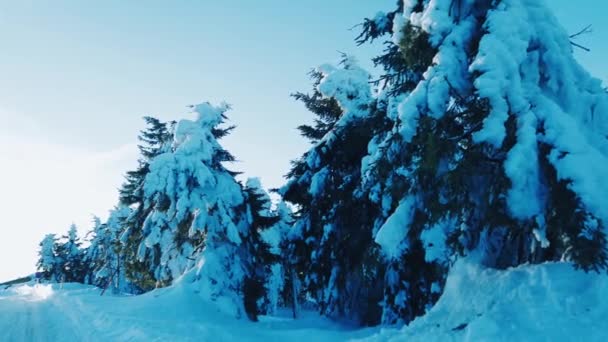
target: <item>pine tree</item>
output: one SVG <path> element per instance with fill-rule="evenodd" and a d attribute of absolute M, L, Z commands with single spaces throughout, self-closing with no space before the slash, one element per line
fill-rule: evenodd
<path fill-rule="evenodd" d="M 167 145 L 172 139 L 171 126 L 175 123 L 168 123 L 163 122 L 153 117 L 147 116 L 143 118 L 148 127 L 140 132 L 138 138 L 141 143 L 138 146 L 141 156 L 139 160 L 139 164 L 137 169 L 126 173 L 126 181 L 119 190 L 120 200 L 121 204 L 128 206 L 141 203 L 143 199 L 143 189 L 142 185 L 145 177 L 149 172 L 149 161 L 167 149 Z"/>
<path fill-rule="evenodd" d="M 288 237 L 291 232 L 293 224 L 293 219 L 292 212 L 285 202 L 279 201 L 273 211 L 272 215 L 278 217 L 277 222 L 269 228 L 261 232 L 262 238 L 269 247 L 269 252 L 273 255 L 272 260 L 267 266 L 268 271 L 264 286 L 266 292 L 262 304 L 262 312 L 269 314 L 276 314 L 279 307 L 296 306 L 293 302 L 293 296 L 290 285 L 291 279 L 288 259 L 289 243 Z"/>
<path fill-rule="evenodd" d="M 101 223 L 100 217 L 94 216 L 93 219 L 93 228 L 87 233 L 86 237 L 93 236 L 89 238 L 89 245 L 86 249 L 84 261 L 86 265 L 87 273 L 84 283 L 88 284 L 92 284 L 97 286 L 101 286 L 99 281 L 96 278 L 96 274 L 99 269 L 104 263 L 104 258 L 108 244 L 110 244 L 109 237 L 105 232 L 106 225 Z"/>
<path fill-rule="evenodd" d="M 143 212 L 147 213 L 142 230 L 143 237 L 138 254 L 140 260 L 149 264 L 154 275 L 162 284 L 167 284 L 188 271 L 189 275 L 184 281 L 196 282 L 202 296 L 219 304 L 222 309 L 238 316 L 243 314 L 241 293 L 245 270 L 240 256 L 243 252 L 242 237 L 247 231 L 247 223 L 244 209 L 244 198 L 241 186 L 234 178 L 234 173 L 227 170 L 222 163 L 234 160 L 233 156 L 221 147 L 217 140 L 227 134 L 232 129 L 221 126 L 226 119 L 225 112 L 230 108 L 226 105 L 212 106 L 208 102 L 192 107 L 198 117 L 195 121 L 182 120 L 176 125 L 174 142 L 171 149 L 153 158 L 150 163 L 150 171 L 146 176 L 144 182 Z"/>
<path fill-rule="evenodd" d="M 93 232 L 94 236 L 90 242 L 90 246 L 87 249 L 86 258 L 88 265 L 90 283 L 104 289 L 111 288 L 113 293 L 127 292 L 137 292 L 132 286 L 126 276 L 126 265 L 123 250 L 124 247 L 120 240 L 120 236 L 123 231 L 125 224 L 131 213 L 131 209 L 127 207 L 120 207 L 111 211 L 107 223 L 102 224 L 98 218 L 95 218 Z"/>
<path fill-rule="evenodd" d="M 44 238 L 39 245 L 40 247 L 39 254 L 39 258 L 37 264 L 38 269 L 42 272 L 42 278 L 50 281 L 55 282 L 59 281 L 60 275 L 61 265 L 57 257 L 57 239 L 55 234 L 47 234 Z"/>
<path fill-rule="evenodd" d="M 143 238 L 141 228 L 148 213 L 144 209 L 144 199 L 143 186 L 145 178 L 150 173 L 150 161 L 157 156 L 169 150 L 173 137 L 174 122 L 167 123 L 148 116 L 143 118 L 148 127 L 140 132 L 138 139 L 142 142 L 139 146 L 140 154 L 138 169 L 127 172 L 125 182 L 119 190 L 121 206 L 128 206 L 133 208 L 130 216 L 125 220 L 122 234 L 120 238 L 124 246 L 121 250 L 125 260 L 125 271 L 129 281 L 139 288 L 139 292 L 150 290 L 156 286 L 157 279 L 151 271 L 152 265 L 147 261 L 141 261 L 137 256 Z"/>
<path fill-rule="evenodd" d="M 270 196 L 262 187 L 258 178 L 249 178 L 244 189 L 249 221 L 249 233 L 243 238 L 247 254 L 243 258 L 247 263 L 247 275 L 245 279 L 243 291 L 245 309 L 251 320 L 256 321 L 259 313 L 265 314 L 274 313 L 279 303 L 285 282 L 285 277 L 282 262 L 282 249 L 285 239 L 285 234 L 289 226 L 288 215 L 281 206 L 280 212 L 273 211 Z"/>
<path fill-rule="evenodd" d="M 388 323 L 411 320 L 424 313 L 439 297 L 451 260 L 459 255 L 476 254 L 485 265 L 500 268 L 550 260 L 570 260 L 578 267 L 598 270 L 607 268 L 606 236 L 603 229 L 608 213 L 600 203 L 608 194 L 607 188 L 587 186 L 601 183 L 601 175 L 606 173 L 606 166 L 588 169 L 575 166 L 586 162 L 607 166 L 608 128 L 605 109 L 608 101 L 599 81 L 590 78 L 575 62 L 568 37 L 544 5 L 521 1 L 420 1 L 401 1 L 396 11 L 365 21 L 360 43 L 390 34 L 385 53 L 374 60 L 387 71 L 376 83 L 383 89 L 379 97 L 386 99 L 388 116 L 394 121 L 393 127 L 374 136 L 363 164 L 363 182 L 370 199 L 383 207 L 375 240 L 381 245 L 389 267 L 387 271 L 383 320 Z"/>
<path fill-rule="evenodd" d="M 368 143 L 375 131 L 386 125 L 386 121 L 376 108 L 377 103 L 372 97 L 368 74 L 358 66 L 352 58 L 344 56 L 339 68 L 324 65 L 311 73 L 314 83 L 313 94 L 296 93 L 294 97 L 302 102 L 315 115 L 314 126 L 304 125 L 299 127 L 301 134 L 313 143 L 313 147 L 294 163 L 288 176 L 288 183 L 281 191 L 286 200 L 298 206 L 290 256 L 292 266 L 301 279 L 304 289 L 317 303 L 320 311 L 325 315 L 351 318 L 365 324 L 378 323 L 380 312 L 378 304 L 381 298 L 382 285 L 376 281 L 384 270 L 379 262 L 377 249 L 372 240 L 372 224 L 376 207 L 369 205 L 369 201 L 359 193 L 361 159 L 366 155 Z"/>
<path fill-rule="evenodd" d="M 60 260 L 61 270 L 61 278 L 57 280 L 63 282 L 76 282 L 83 283 L 87 274 L 84 261 L 84 251 L 80 248 L 81 246 L 80 238 L 78 237 L 77 228 L 73 223 L 70 227 L 66 236 L 62 236 L 63 242 L 59 243 L 56 249 L 57 259 Z"/>

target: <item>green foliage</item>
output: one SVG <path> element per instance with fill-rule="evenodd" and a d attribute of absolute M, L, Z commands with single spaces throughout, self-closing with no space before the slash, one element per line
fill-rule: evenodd
<path fill-rule="evenodd" d="M 309 139 L 314 144 L 323 138 L 331 130 L 342 115 L 342 110 L 337 101 L 333 98 L 325 98 L 317 89 L 323 77 L 323 74 L 313 69 L 309 74 L 313 82 L 313 92 L 309 94 L 298 92 L 291 95 L 294 99 L 302 102 L 308 110 L 317 116 L 314 120 L 314 126 L 306 125 L 300 125 L 298 129 L 301 135 Z"/>
<path fill-rule="evenodd" d="M 400 53 L 406 68 L 416 73 L 422 73 L 432 64 L 434 56 L 436 55 L 437 51 L 429 42 L 429 35 L 425 31 L 418 27 L 414 26 L 409 22 L 402 28 L 402 36 L 398 44 Z"/>
<path fill-rule="evenodd" d="M 119 195 L 120 203 L 125 206 L 136 205 L 140 205 L 143 199 L 143 182 L 146 176 L 149 172 L 149 164 L 150 160 L 161 153 L 166 146 L 173 138 L 172 130 L 175 124 L 174 122 L 166 123 L 152 117 L 147 116 L 143 118 L 148 127 L 140 132 L 138 138 L 142 144 L 138 145 L 141 156 L 138 162 L 138 169 L 126 172 L 125 181 L 119 190 Z"/>
<path fill-rule="evenodd" d="M 292 168 L 288 175 L 289 182 L 282 190 L 284 199 L 298 206 L 296 230 L 301 230 L 302 235 L 291 242 L 289 260 L 303 287 L 302 291 L 309 294 L 316 300 L 319 310 L 327 316 L 347 317 L 368 325 L 376 324 L 380 319 L 380 311 L 377 304 L 382 298 L 381 284 L 383 265 L 370 255 L 377 255 L 372 236 L 373 221 L 378 210 L 364 195 L 358 193 L 361 176 L 361 160 L 367 153 L 367 145 L 375 132 L 387 128 L 389 124 L 384 111 L 376 110 L 377 102 L 368 105 L 370 115 L 352 120 L 344 125 L 336 126 L 343 113 L 335 98 L 326 98 L 316 89 L 323 76 L 319 73 L 312 73 L 313 85 L 313 95 L 298 93 L 294 97 L 302 102 L 315 115 L 314 126 L 304 125 L 299 127 L 301 134 L 316 144 L 300 158 L 292 163 Z M 311 194 L 312 178 L 315 174 L 323 179 L 324 184 L 320 189 L 321 193 Z M 351 293 L 359 296 L 355 299 L 350 297 Z"/>
<path fill-rule="evenodd" d="M 124 246 L 122 250 L 125 262 L 125 272 L 128 280 L 142 292 L 149 291 L 158 285 L 153 273 L 150 260 L 138 260 L 138 250 L 143 240 L 141 228 L 145 219 L 150 211 L 150 208 L 144 208 L 143 197 L 143 187 L 145 179 L 148 173 L 151 160 L 169 148 L 169 144 L 173 139 L 173 130 L 176 122 L 166 123 L 152 117 L 143 117 L 148 127 L 141 131 L 138 138 L 141 143 L 139 147 L 141 156 L 137 170 L 127 172 L 125 182 L 119 190 L 121 204 L 134 207 L 133 213 L 125 222 L 123 232 Z"/>
<path fill-rule="evenodd" d="M 548 203 L 545 214 L 547 239 L 550 243 L 542 260 L 557 260 L 564 259 L 571 260 L 577 267 L 587 271 L 593 270 L 597 272 L 608 269 L 608 254 L 604 223 L 582 208 L 582 202 L 570 188 L 570 181 L 559 179 L 556 171 L 550 164 L 546 156 L 550 153 L 551 146 L 543 144 L 541 148 L 541 164 L 543 171 L 548 175 L 547 179 L 549 192 L 548 197 Z"/>

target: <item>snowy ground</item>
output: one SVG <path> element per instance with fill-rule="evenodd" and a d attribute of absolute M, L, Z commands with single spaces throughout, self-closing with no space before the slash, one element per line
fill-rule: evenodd
<path fill-rule="evenodd" d="M 314 313 L 305 313 L 300 320 L 278 317 L 262 317 L 260 323 L 252 323 L 246 320 L 235 320 L 224 316 L 195 296 L 179 289 L 160 290 L 141 296 L 125 297 L 101 296 L 98 289 L 77 284 L 65 284 L 62 289 L 57 285 L 34 285 L 30 284 L 0 290 L 0 341 L 252 341 L 311 341 L 311 336 L 316 341 L 339 341 L 369 336 L 371 332 L 363 330 L 354 331 L 320 318 Z"/>
<path fill-rule="evenodd" d="M 330 341 L 360 340 L 371 341 L 573 341 L 608 341 L 608 276 L 589 274 L 573 270 L 571 266 L 559 263 L 521 267 L 507 271 L 485 270 L 466 262 L 458 262 L 449 278 L 444 296 L 428 314 L 402 329 L 389 328 L 353 330 L 325 320 L 310 312 L 297 321 L 283 317 L 264 317 L 260 323 L 232 319 L 223 315 L 188 291 L 180 288 L 170 288 L 135 297 L 100 296 L 98 289 L 76 284 L 56 285 L 21 285 L 0 291 L 0 329 L 2 341 Z"/>
<path fill-rule="evenodd" d="M 437 304 L 423 317 L 416 320 L 409 326 L 400 330 L 386 330 L 366 340 L 370 341 L 522 341 L 608 341 L 608 276 L 574 270 L 569 264 L 553 263 L 534 266 L 524 266 L 506 271 L 488 270 L 472 264 L 461 261 L 455 265 L 449 277 L 444 294 Z"/>

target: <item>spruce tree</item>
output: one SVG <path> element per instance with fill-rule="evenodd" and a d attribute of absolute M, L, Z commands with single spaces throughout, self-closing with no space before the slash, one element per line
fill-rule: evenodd
<path fill-rule="evenodd" d="M 383 267 L 378 258 L 378 250 L 372 241 L 372 227 L 376 209 L 359 191 L 361 159 L 367 154 L 367 144 L 377 130 L 386 125 L 382 110 L 376 110 L 377 102 L 373 99 L 367 72 L 361 69 L 351 57 L 344 56 L 339 67 L 324 65 L 311 73 L 314 83 L 312 94 L 297 93 L 293 96 L 303 103 L 316 117 L 313 125 L 303 125 L 299 127 L 301 134 L 313 143 L 313 147 L 294 163 L 288 176 L 288 183 L 281 190 L 285 200 L 297 205 L 296 220 L 292 237 L 290 261 L 303 286 L 303 291 L 315 300 L 321 313 L 335 317 L 347 317 L 365 324 L 375 324 L 379 321 L 382 284 L 377 282 L 383 272 Z"/>
<path fill-rule="evenodd" d="M 374 60 L 387 71 L 377 82 L 382 89 L 379 97 L 388 99 L 387 115 L 395 121 L 393 127 L 374 136 L 363 164 L 363 184 L 371 199 L 382 205 L 383 211 L 375 241 L 381 245 L 388 264 L 383 314 L 384 322 L 409 321 L 425 312 L 438 298 L 451 262 L 455 257 L 473 254 L 485 265 L 499 268 L 551 260 L 569 260 L 582 269 L 606 269 L 607 261 L 604 226 L 608 213 L 601 204 L 608 193 L 601 180 L 608 164 L 607 97 L 598 80 L 591 78 L 574 60 L 568 36 L 544 5 L 521 1 L 417 1 L 400 3 L 396 11 L 365 21 L 360 41 L 369 41 L 389 34 L 386 53 Z M 584 163 L 602 166 L 582 169 Z"/>
<path fill-rule="evenodd" d="M 99 270 L 105 262 L 105 256 L 108 244 L 110 244 L 109 237 L 106 233 L 106 225 L 101 223 L 100 217 L 94 216 L 93 219 L 93 228 L 87 234 L 87 236 L 92 236 L 89 241 L 89 245 L 86 249 L 85 260 L 87 270 L 87 274 L 85 278 L 85 283 L 89 284 L 93 284 L 97 286 L 101 286 L 96 275 Z"/>
<path fill-rule="evenodd" d="M 289 251 L 289 235 L 292 231 L 293 223 L 292 211 L 285 202 L 281 200 L 277 204 L 273 210 L 272 215 L 278 217 L 277 222 L 269 228 L 261 232 L 262 238 L 269 247 L 269 251 L 272 256 L 272 262 L 267 265 L 267 274 L 264 285 L 265 293 L 262 303 L 262 312 L 269 314 L 276 314 L 279 307 L 286 307 L 290 306 L 295 308 L 293 293 L 291 293 L 291 274 L 290 265 L 288 261 Z"/>
<path fill-rule="evenodd" d="M 240 295 L 245 274 L 243 262 L 240 257 L 243 253 L 242 237 L 247 231 L 247 222 L 244 207 L 244 198 L 241 186 L 234 178 L 235 173 L 228 171 L 222 163 L 234 160 L 233 156 L 221 147 L 217 140 L 227 134 L 232 128 L 221 126 L 226 119 L 225 112 L 230 108 L 226 105 L 213 106 L 207 102 L 193 107 L 197 120 L 182 120 L 176 125 L 174 141 L 170 149 L 152 158 L 143 186 L 143 212 L 147 213 L 142 228 L 142 241 L 139 247 L 138 258 L 151 266 L 151 270 L 161 285 L 168 284 L 186 272 L 189 274 L 184 281 L 194 282 L 203 297 L 217 303 L 223 310 L 236 315 L 243 315 L 243 304 Z"/>
<path fill-rule="evenodd" d="M 61 237 L 65 242 L 60 242 L 57 247 L 57 259 L 60 260 L 61 270 L 61 278 L 57 280 L 63 282 L 76 282 L 83 283 L 86 276 L 86 266 L 84 260 L 84 251 L 81 247 L 80 239 L 78 236 L 77 228 L 73 223 L 69 229 L 67 235 Z"/>
<path fill-rule="evenodd" d="M 279 304 L 285 281 L 285 276 L 282 261 L 282 249 L 284 245 L 285 235 L 289 227 L 288 215 L 282 206 L 278 211 L 273 211 L 271 200 L 268 194 L 262 187 L 258 178 L 249 178 L 244 189 L 248 215 L 249 229 L 248 234 L 243 238 L 247 254 L 242 258 L 246 261 L 247 269 L 247 275 L 244 282 L 243 292 L 245 309 L 251 320 L 256 321 L 258 314 L 267 314 L 275 312 Z"/>
<path fill-rule="evenodd" d="M 160 154 L 169 150 L 173 137 L 174 122 L 167 123 L 150 116 L 143 117 L 147 127 L 138 135 L 140 156 L 137 169 L 126 173 L 125 182 L 119 190 L 120 205 L 134 208 L 129 217 L 125 220 L 122 234 L 120 238 L 124 246 L 121 250 L 125 260 L 125 271 L 128 279 L 131 283 L 139 288 L 139 292 L 153 289 L 156 285 L 157 280 L 151 270 L 153 266 L 147 261 L 138 259 L 138 249 L 142 241 L 142 232 L 141 228 L 148 213 L 144 209 L 144 202 L 143 186 L 145 178 L 150 171 L 150 161 Z"/>
<path fill-rule="evenodd" d="M 50 281 L 55 282 L 59 281 L 60 277 L 61 265 L 57 257 L 57 237 L 53 234 L 47 234 L 44 238 L 39 245 L 40 247 L 39 254 L 39 258 L 37 262 L 37 266 L 42 274 L 42 278 Z"/>
<path fill-rule="evenodd" d="M 131 209 L 127 207 L 120 207 L 111 211 L 107 222 L 102 224 L 98 218 L 94 219 L 93 237 L 87 250 L 87 259 L 90 283 L 104 289 L 110 288 L 114 293 L 125 292 L 137 292 L 131 285 L 126 276 L 126 265 L 123 250 L 124 247 L 120 240 L 120 236 L 124 229 L 125 223 L 131 213 Z"/>

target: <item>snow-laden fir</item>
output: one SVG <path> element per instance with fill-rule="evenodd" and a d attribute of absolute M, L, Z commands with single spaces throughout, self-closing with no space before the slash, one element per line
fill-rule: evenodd
<path fill-rule="evenodd" d="M 14 318 L 3 321 L 14 338 L 35 338 L 30 327 L 54 312 L 58 314 L 44 323 L 49 336 L 61 336 L 70 328 L 82 336 L 129 340 L 166 339 L 305 339 L 435 340 L 570 339 L 602 340 L 608 333 L 600 322 L 608 306 L 604 303 L 608 257 L 606 234 L 608 186 L 602 177 L 608 173 L 608 97 L 605 89 L 575 61 L 569 36 L 541 0 L 401 0 L 391 12 L 380 12 L 362 23 L 358 44 L 384 40 L 384 48 L 373 61 L 381 70 L 378 79 L 360 67 L 355 58 L 344 54 L 338 65 L 325 64 L 311 71 L 312 91 L 292 94 L 314 115 L 312 124 L 303 124 L 297 128 L 311 143 L 310 149 L 293 161 L 284 186 L 274 192 L 283 197 L 275 204 L 256 177 L 241 183 L 229 166 L 236 159 L 218 142 L 235 127 L 226 125 L 229 106 L 204 103 L 192 107 L 196 119 L 165 123 L 149 116 L 139 137 L 141 154 L 137 169 L 128 172 L 117 205 L 106 222 L 95 221 L 91 234 L 82 242 L 73 226 L 65 237 L 47 235 L 41 243 L 38 275 L 48 284 L 15 285 L 1 292 L 0 311 Z M 85 330 L 73 328 L 80 314 L 90 317 Z M 93 284 L 102 290 L 67 282 Z"/>

